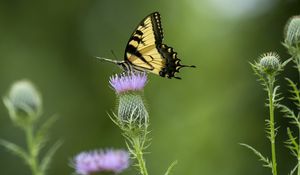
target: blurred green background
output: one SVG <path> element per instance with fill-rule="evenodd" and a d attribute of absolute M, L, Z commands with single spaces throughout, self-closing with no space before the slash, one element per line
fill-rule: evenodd
<path fill-rule="evenodd" d="M 246 149 L 237 144 L 241 142 L 248 143 L 270 156 L 269 144 L 265 136 L 264 127 L 267 110 L 264 106 L 265 94 L 252 72 L 248 62 L 254 60 L 262 53 L 268 51 L 277 51 L 285 61 L 288 56 L 282 45 L 284 26 L 289 17 L 300 13 L 300 2 L 295 0 L 198 0 L 182 1 L 160 0 L 145 1 L 135 0 L 118 1 L 114 0 L 55 0 L 49 1 L 27 0 L 0 0 L 0 95 L 4 95 L 14 81 L 26 78 L 35 83 L 43 95 L 44 111 L 44 119 L 55 113 L 60 115 L 60 120 L 52 127 L 50 143 L 60 138 L 64 140 L 64 144 L 54 158 L 49 174 L 71 174 L 73 171 L 69 164 L 70 159 L 80 151 L 101 148 L 124 148 L 125 144 L 119 130 L 110 120 L 106 114 L 115 107 L 115 95 L 107 83 L 110 75 L 120 72 L 116 66 L 99 62 L 92 56 L 100 56 L 114 58 L 109 50 L 114 50 L 119 59 L 123 59 L 125 46 L 131 33 L 140 21 L 151 12 L 157 11 L 161 13 L 165 37 L 165 43 L 174 47 L 183 63 L 197 65 L 197 69 L 183 69 L 180 74 L 183 80 L 166 79 L 153 75 L 149 76 L 149 82 L 145 90 L 145 96 L 150 109 L 152 144 L 146 157 L 149 170 L 152 175 L 162 174 L 173 160 L 180 161 L 174 170 L 174 174 L 202 175 L 256 175 L 271 174 L 269 170 L 262 167 L 256 156 Z M 277 114 L 277 124 L 281 126 L 277 137 L 279 172 L 286 174 L 296 163 L 289 152 L 282 143 L 286 138 L 285 129 L 288 121 Z M 0 174 L 7 175 L 19 174 L 30 175 L 29 169 L 21 161 L 0 147 Z M 24 137 L 22 132 L 11 124 L 5 106 L 0 104 L 0 137 L 24 145 Z M 283 74 L 297 80 L 296 73 L 290 64 Z M 124 174 L 136 174 L 133 167 Z M 287 89 L 284 83 L 282 90 Z"/>

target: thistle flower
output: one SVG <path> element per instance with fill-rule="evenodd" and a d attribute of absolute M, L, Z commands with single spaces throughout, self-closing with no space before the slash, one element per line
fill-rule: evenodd
<path fill-rule="evenodd" d="M 121 93 L 133 91 L 139 91 L 143 89 L 147 81 L 147 77 L 146 73 L 142 72 L 129 72 L 127 73 L 123 73 L 119 75 L 118 74 L 111 77 L 109 82 L 116 92 L 116 93 L 120 94 Z"/>
<path fill-rule="evenodd" d="M 143 99 L 140 92 L 142 91 L 147 81 L 146 73 L 142 72 L 130 72 L 128 73 L 123 73 L 119 75 L 115 75 L 111 77 L 109 82 L 114 89 L 118 95 L 118 120 L 120 124 L 124 126 L 126 125 L 134 129 L 137 125 L 139 128 L 145 127 L 143 126 L 148 123 L 148 113 L 144 104 Z"/>
<path fill-rule="evenodd" d="M 273 74 L 277 72 L 281 69 L 281 64 L 279 59 L 279 55 L 273 52 L 269 52 L 262 55 L 259 59 L 259 64 L 260 70 L 262 73 L 269 74 Z"/>
<path fill-rule="evenodd" d="M 35 121 L 39 116 L 41 112 L 42 104 L 42 102 L 40 94 L 36 89 L 32 83 L 26 80 L 22 80 L 14 83 L 11 88 L 7 96 L 3 98 L 4 103 L 9 111 L 11 119 L 15 124 L 23 126 L 28 124 L 31 122 Z"/>
<path fill-rule="evenodd" d="M 93 173 L 109 172 L 114 173 L 120 173 L 129 167 L 129 153 L 123 150 L 114 150 L 108 149 L 110 150 L 98 150 L 86 152 L 83 152 L 79 154 L 74 158 L 72 163 L 74 167 L 77 174 L 84 175 L 89 175 Z"/>
<path fill-rule="evenodd" d="M 144 175 L 148 175 L 146 165 L 143 157 L 144 151 L 148 144 L 149 139 L 147 137 L 148 133 L 149 120 L 149 116 L 143 100 L 142 95 L 143 89 L 147 81 L 146 73 L 142 72 L 128 72 L 112 76 L 109 82 L 114 89 L 117 95 L 118 104 L 117 109 L 118 112 L 116 116 L 115 114 L 111 118 L 115 124 L 119 126 L 123 133 L 123 135 L 127 140 L 126 144 L 131 155 L 133 160 L 137 160 L 137 168 L 139 166 L 140 174 Z"/>

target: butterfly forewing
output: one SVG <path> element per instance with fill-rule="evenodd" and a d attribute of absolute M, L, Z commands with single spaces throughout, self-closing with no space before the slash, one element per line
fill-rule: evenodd
<path fill-rule="evenodd" d="M 156 74 L 158 74 L 165 65 L 165 60 L 159 52 L 157 46 L 161 44 L 163 38 L 163 34 L 160 19 L 159 13 L 155 12 L 146 17 L 138 26 L 133 34 L 130 39 L 127 45 L 125 54 L 125 60 L 127 60 L 131 63 L 133 67 L 139 70 L 146 70 Z"/>

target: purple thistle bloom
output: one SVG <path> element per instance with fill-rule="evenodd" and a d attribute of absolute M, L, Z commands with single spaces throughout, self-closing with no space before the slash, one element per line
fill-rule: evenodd
<path fill-rule="evenodd" d="M 110 81 L 109 82 L 114 89 L 119 94 L 123 92 L 132 91 L 138 91 L 143 89 L 147 81 L 147 77 L 146 73 L 142 72 L 131 72 L 127 73 L 117 74 L 115 75 L 110 77 Z"/>
<path fill-rule="evenodd" d="M 121 150 L 95 150 L 97 151 L 83 152 L 81 153 L 76 156 L 73 160 L 73 165 L 75 169 L 77 174 L 84 175 L 88 175 L 93 173 L 102 172 L 106 172 L 119 173 L 128 168 L 129 164 L 129 156 L 128 152 Z"/>

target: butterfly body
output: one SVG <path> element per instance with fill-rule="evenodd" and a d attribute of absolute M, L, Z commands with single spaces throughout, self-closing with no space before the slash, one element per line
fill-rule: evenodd
<path fill-rule="evenodd" d="M 131 36 L 127 44 L 125 51 L 124 60 L 122 61 L 111 60 L 109 59 L 97 57 L 99 59 L 114 63 L 121 67 L 125 71 L 144 71 L 153 73 L 163 77 L 173 78 L 172 77 L 180 79 L 180 77 L 175 76 L 175 72 L 177 74 L 182 67 L 196 67 L 194 66 L 181 65 L 180 63 L 181 59 L 177 58 L 177 53 L 170 47 L 162 43 L 163 37 L 163 33 L 161 24 L 160 15 L 158 12 L 154 12 L 143 19 Z"/>

